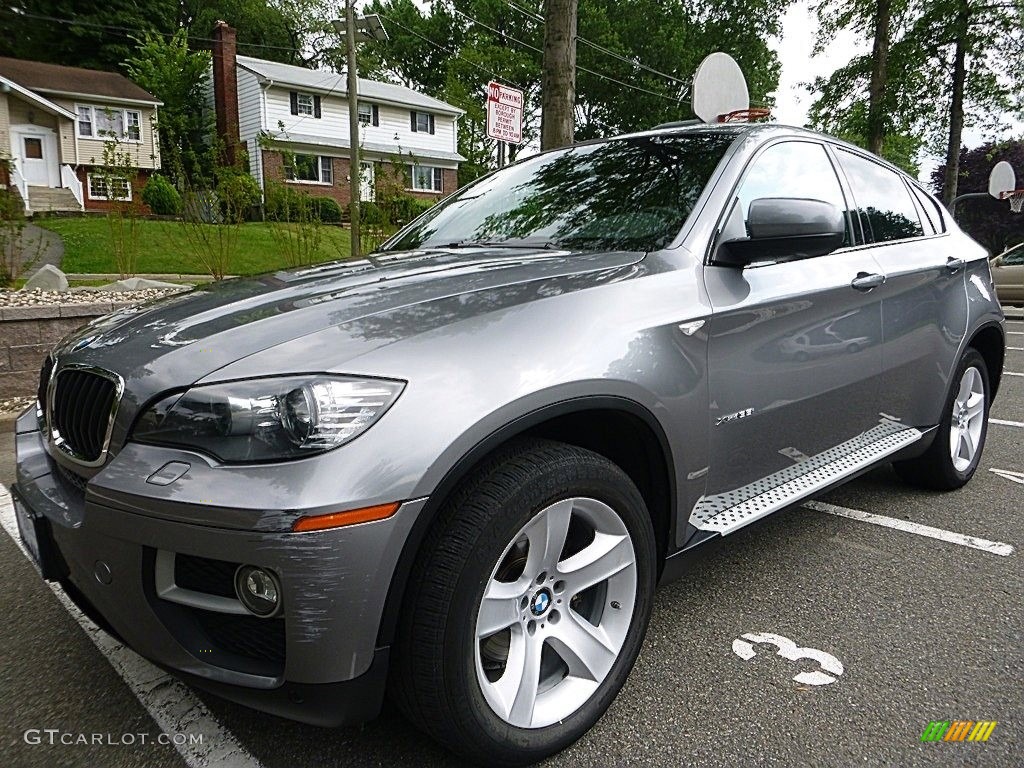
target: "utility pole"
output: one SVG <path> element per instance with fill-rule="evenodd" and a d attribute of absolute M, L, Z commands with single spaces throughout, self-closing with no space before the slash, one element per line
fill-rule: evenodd
<path fill-rule="evenodd" d="M 347 81 L 350 133 L 350 168 L 349 172 L 350 192 L 350 219 L 351 253 L 353 258 L 359 258 L 361 249 L 360 228 L 361 164 L 360 159 L 358 107 L 357 32 L 355 10 L 355 0 L 346 0 L 345 36 L 347 63 Z"/>
<path fill-rule="evenodd" d="M 574 139 L 574 121 L 577 17 L 578 0 L 546 0 L 544 4 L 545 24 L 542 79 L 541 149 L 546 150 L 572 144 Z"/>

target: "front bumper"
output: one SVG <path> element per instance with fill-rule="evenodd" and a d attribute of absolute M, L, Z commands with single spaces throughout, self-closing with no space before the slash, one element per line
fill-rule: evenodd
<path fill-rule="evenodd" d="M 16 431 L 17 479 L 14 491 L 24 517 L 38 522 L 32 527 L 45 556 L 44 575 L 59 582 L 84 612 L 144 657 L 200 687 L 255 708 L 317 725 L 336 725 L 367 720 L 379 712 L 387 670 L 387 649 L 375 647 L 383 606 L 401 548 L 424 500 L 405 503 L 391 519 L 312 533 L 234 530 L 141 514 L 146 499 L 134 499 L 132 512 L 101 500 L 86 487 L 74 484 L 47 453 L 33 412 L 19 418 Z M 281 583 L 283 608 L 278 618 L 262 619 L 242 613 L 230 590 L 231 575 L 238 564 L 251 564 L 274 570 Z M 202 507 L 196 507 L 188 519 L 201 519 Z"/>

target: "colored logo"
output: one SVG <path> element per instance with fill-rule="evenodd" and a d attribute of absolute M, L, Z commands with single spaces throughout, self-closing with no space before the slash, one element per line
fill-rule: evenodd
<path fill-rule="evenodd" d="M 946 741 L 950 742 L 957 741 L 971 741 L 984 742 L 988 740 L 997 725 L 997 721 L 930 721 L 921 736 L 921 741 L 929 742 Z"/>
<path fill-rule="evenodd" d="M 547 590 L 542 590 L 536 594 L 532 602 L 531 609 L 534 615 L 539 617 L 544 614 L 551 602 L 551 597 Z"/>

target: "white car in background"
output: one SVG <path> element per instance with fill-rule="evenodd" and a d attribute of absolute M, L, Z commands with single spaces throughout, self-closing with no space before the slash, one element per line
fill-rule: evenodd
<path fill-rule="evenodd" d="M 1019 305 L 1024 304 L 1024 241 L 1007 249 L 991 259 L 991 270 L 999 301 L 1002 305 L 1013 304 Z"/>

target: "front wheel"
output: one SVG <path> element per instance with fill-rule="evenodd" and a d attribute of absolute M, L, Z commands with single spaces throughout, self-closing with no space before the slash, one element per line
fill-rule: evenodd
<path fill-rule="evenodd" d="M 638 654 L 649 618 L 654 581 L 655 544 L 650 518 L 639 491 L 617 465 L 592 452 L 559 443 L 532 441 L 518 444 L 491 461 L 446 504 L 411 577 L 411 594 L 399 632 L 390 692 L 406 715 L 425 732 L 472 760 L 505 767 L 538 761 L 570 745 L 595 723 L 621 688 Z"/>
<path fill-rule="evenodd" d="M 988 414 L 991 397 L 987 367 L 983 358 L 974 348 L 968 348 L 961 360 L 953 380 L 954 384 L 944 408 L 943 415 L 933 442 L 927 452 L 918 458 L 894 463 L 894 468 L 902 479 L 914 485 L 940 490 L 952 490 L 964 486 L 975 473 L 980 462 L 987 434 Z"/>

